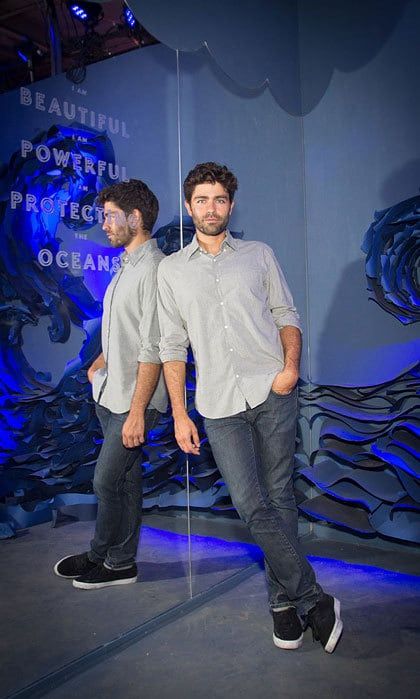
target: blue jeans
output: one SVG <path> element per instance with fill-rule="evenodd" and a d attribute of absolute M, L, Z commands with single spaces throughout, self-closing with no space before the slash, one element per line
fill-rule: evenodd
<path fill-rule="evenodd" d="M 97 415 L 102 428 L 104 439 L 96 465 L 94 474 L 93 487 L 98 500 L 98 509 L 94 537 L 91 542 L 89 557 L 91 561 L 104 564 L 111 569 L 124 569 L 132 566 L 136 558 L 142 514 L 142 473 L 140 460 L 142 455 L 142 447 L 125 448 L 122 441 L 122 428 L 128 413 L 116 414 L 95 403 Z M 160 413 L 154 409 L 146 409 L 145 414 L 145 434 L 158 423 Z"/>
<path fill-rule="evenodd" d="M 281 396 L 271 391 L 267 399 L 258 406 L 228 417 L 216 419 L 205 418 L 205 428 L 218 467 L 229 489 L 233 503 L 240 517 L 247 525 L 255 541 L 264 553 L 270 608 L 277 611 L 293 605 L 303 617 L 316 603 L 322 592 L 312 568 L 301 551 L 298 541 L 298 517 L 293 488 L 293 474 L 297 411 L 297 389 L 290 394 Z"/>

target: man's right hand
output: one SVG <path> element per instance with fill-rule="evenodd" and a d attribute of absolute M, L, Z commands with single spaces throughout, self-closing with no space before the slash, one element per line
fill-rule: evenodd
<path fill-rule="evenodd" d="M 87 375 L 88 379 L 91 384 L 93 383 L 93 378 L 95 371 L 101 368 L 104 368 L 106 364 L 104 357 L 102 352 L 95 360 L 92 364 L 87 371 Z"/>
<path fill-rule="evenodd" d="M 91 365 L 88 370 L 87 372 L 87 376 L 90 383 L 92 384 L 93 382 L 93 377 L 96 370 L 97 369 L 93 366 L 95 365 Z"/>
<path fill-rule="evenodd" d="M 176 440 L 181 450 L 188 454 L 188 453 L 196 455 L 200 454 L 200 441 L 197 429 L 193 421 L 185 413 L 185 415 L 174 417 L 175 435 Z"/>

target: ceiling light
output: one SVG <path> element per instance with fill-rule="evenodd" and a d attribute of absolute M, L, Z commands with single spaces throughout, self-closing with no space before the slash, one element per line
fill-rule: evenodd
<path fill-rule="evenodd" d="M 87 26 L 92 28 L 96 26 L 104 16 L 104 13 L 101 5 L 97 3 L 83 0 L 76 1 L 72 0 L 67 0 L 67 7 L 72 16 Z"/>

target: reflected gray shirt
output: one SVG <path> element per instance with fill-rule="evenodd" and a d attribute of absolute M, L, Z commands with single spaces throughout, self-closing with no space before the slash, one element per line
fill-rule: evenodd
<path fill-rule="evenodd" d="M 155 240 L 149 240 L 131 252 L 121 255 L 121 268 L 115 275 L 106 290 L 103 303 L 102 334 L 102 349 L 106 363 L 106 368 L 97 370 L 93 378 L 93 394 L 94 400 L 114 413 L 123 413 L 129 411 L 137 379 L 138 362 L 160 364 L 159 351 L 159 342 L 160 336 L 156 304 L 157 284 L 157 268 L 164 255 L 158 248 Z M 167 407 L 167 395 L 162 371 L 157 386 L 148 406 L 156 409 L 161 412 L 165 412 Z"/>
<path fill-rule="evenodd" d="M 214 256 L 201 249 L 195 235 L 190 245 L 161 261 L 158 271 L 158 308 L 161 331 L 160 356 L 162 362 L 187 359 L 187 347 L 191 344 L 196 366 L 196 407 L 201 414 L 209 418 L 225 417 L 246 410 L 246 404 L 254 408 L 266 400 L 275 376 L 284 366 L 283 351 L 278 331 L 287 324 L 300 329 L 299 317 L 294 306 L 291 294 L 281 270 L 270 247 L 262 242 L 234 239 L 228 232 L 218 255 Z"/>

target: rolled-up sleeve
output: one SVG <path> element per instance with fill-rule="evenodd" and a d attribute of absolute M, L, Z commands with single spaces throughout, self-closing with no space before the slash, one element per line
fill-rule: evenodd
<path fill-rule="evenodd" d="M 146 363 L 160 364 L 159 349 L 160 333 L 157 306 L 157 261 L 156 264 L 150 264 L 141 280 L 140 292 L 141 296 L 141 309 L 139 325 L 139 348 L 137 362 Z"/>
<path fill-rule="evenodd" d="M 264 246 L 264 255 L 267 266 L 267 277 L 268 297 L 270 309 L 275 323 L 279 330 L 286 326 L 292 326 L 296 327 L 302 332 L 300 318 L 294 305 L 293 298 L 282 271 L 275 257 L 273 252 L 269 246 Z"/>
<path fill-rule="evenodd" d="M 188 334 L 174 297 L 173 291 L 169 281 L 166 266 L 166 260 L 162 260 L 158 269 L 158 292 L 157 297 L 159 322 L 161 338 L 160 339 L 160 362 L 177 361 L 187 362 L 187 352 L 189 344 Z"/>

